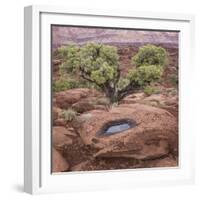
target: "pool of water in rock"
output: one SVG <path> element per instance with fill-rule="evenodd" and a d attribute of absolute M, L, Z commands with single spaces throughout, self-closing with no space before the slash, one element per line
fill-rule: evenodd
<path fill-rule="evenodd" d="M 136 123 L 132 121 L 127 120 L 124 120 L 120 121 L 116 121 L 110 122 L 103 127 L 99 135 L 103 136 L 107 136 L 123 132 L 123 131 L 127 130 L 136 126 Z"/>

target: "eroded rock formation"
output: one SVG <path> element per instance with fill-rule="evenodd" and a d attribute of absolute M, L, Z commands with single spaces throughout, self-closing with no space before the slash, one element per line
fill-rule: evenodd
<path fill-rule="evenodd" d="M 85 145 L 88 145 L 98 150 L 94 157 L 122 157 L 140 159 L 142 160 L 159 158 L 166 155 L 170 153 L 177 155 L 177 127 L 175 118 L 171 114 L 165 110 L 157 108 L 150 106 L 139 104 L 124 104 L 112 109 L 108 112 L 104 111 L 100 111 L 94 110 L 83 115 L 78 118 L 74 123 L 74 127 L 80 135 Z M 107 136 L 99 136 L 98 133 L 106 123 L 122 119 L 126 119 L 133 120 L 137 123 L 136 127 L 131 128 L 125 131 L 115 134 Z"/>

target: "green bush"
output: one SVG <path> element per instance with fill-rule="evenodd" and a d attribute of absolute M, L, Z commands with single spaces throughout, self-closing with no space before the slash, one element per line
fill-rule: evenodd
<path fill-rule="evenodd" d="M 58 92 L 70 89 L 77 88 L 92 88 L 99 89 L 95 85 L 90 83 L 90 82 L 83 80 L 78 80 L 80 81 L 73 79 L 66 78 L 62 78 L 53 82 L 53 92 Z"/>
<path fill-rule="evenodd" d="M 65 70 L 68 74 L 69 72 L 71 73 L 75 72 L 75 68 L 78 68 L 79 66 L 80 61 L 79 56 L 79 47 L 73 44 L 67 46 L 63 46 L 57 49 L 56 53 L 56 57 L 62 60 L 62 65 L 61 63 L 60 67 L 63 71 Z"/>
<path fill-rule="evenodd" d="M 148 65 L 150 66 L 144 65 L 132 70 L 130 70 L 128 75 L 129 79 L 129 80 L 133 81 L 140 86 L 145 86 L 153 82 L 158 81 L 160 80 L 163 70 L 160 66 L 154 65 Z"/>
<path fill-rule="evenodd" d="M 121 76 L 120 69 L 119 54 L 118 56 L 117 48 L 113 46 L 95 43 L 88 43 L 81 46 L 71 45 L 59 48 L 57 51 L 57 57 L 61 58 L 62 62 L 60 68 L 62 76 L 68 76 L 69 74 L 73 76 L 78 77 L 79 81 L 71 81 L 67 79 L 67 82 L 60 81 L 56 82 L 54 87 L 55 91 L 72 88 L 81 87 L 96 88 L 101 90 L 110 101 L 112 103 L 118 102 L 126 96 L 145 86 L 154 82 L 159 81 L 163 71 L 163 68 L 166 63 L 167 58 L 167 54 L 166 50 L 161 47 L 158 47 L 154 45 L 147 45 L 140 48 L 138 53 L 132 58 L 132 62 L 136 65 L 136 68 L 132 68 L 128 74 L 124 77 Z"/>
<path fill-rule="evenodd" d="M 115 87 L 112 85 L 116 85 L 119 79 L 119 57 L 117 52 L 117 48 L 113 46 L 95 43 L 88 43 L 82 46 L 70 45 L 66 47 L 61 48 L 58 52 L 60 52 L 60 56 L 64 56 L 62 57 L 63 62 L 60 68 L 63 74 L 68 73 L 79 75 L 80 79 L 90 82 L 90 85 L 94 87 L 95 86 L 105 92 L 106 96 L 111 99 L 115 99 L 113 97 L 115 94 Z"/>
<path fill-rule="evenodd" d="M 63 79 L 58 79 L 60 80 L 57 80 L 53 82 L 53 87 L 52 85 L 53 92 L 58 92 L 63 91 L 69 89 L 71 89 L 71 83 Z"/>
<path fill-rule="evenodd" d="M 67 51 L 66 50 L 67 46 L 64 46 L 60 47 L 54 51 L 54 57 L 56 57 L 58 59 L 63 59 L 66 55 L 67 57 Z"/>
<path fill-rule="evenodd" d="M 75 119 L 77 115 L 77 112 L 72 109 L 68 109 L 68 110 L 63 111 L 61 115 L 62 115 L 62 116 L 65 120 L 65 121 L 69 122 Z"/>
<path fill-rule="evenodd" d="M 124 88 L 128 85 L 129 85 L 130 81 L 128 78 L 120 78 L 120 79 L 117 86 L 119 90 L 120 90 Z"/>
<path fill-rule="evenodd" d="M 149 96 L 153 94 L 157 94 L 161 91 L 160 90 L 152 86 L 146 86 L 144 89 L 144 93 Z"/>
<path fill-rule="evenodd" d="M 158 65 L 162 67 L 166 64 L 167 60 L 167 53 L 165 49 L 161 47 L 158 47 L 154 45 L 149 45 L 151 44 L 140 47 L 138 52 L 132 59 L 132 63 L 136 65 L 136 67 L 142 66 L 145 65 Z"/>

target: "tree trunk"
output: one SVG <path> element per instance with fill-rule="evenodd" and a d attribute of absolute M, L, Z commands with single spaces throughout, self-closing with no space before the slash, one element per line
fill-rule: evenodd
<path fill-rule="evenodd" d="M 118 92 L 116 88 L 117 87 L 112 87 L 106 86 L 103 88 L 103 92 L 104 91 L 107 98 L 109 98 L 110 102 L 113 103 L 118 102 Z"/>
<path fill-rule="evenodd" d="M 137 91 L 139 91 L 137 90 L 141 88 L 138 86 L 133 87 L 132 83 L 131 85 L 129 85 L 120 91 L 118 91 L 117 87 L 112 87 L 114 88 L 107 86 L 106 85 L 103 89 L 104 92 L 107 98 L 109 98 L 110 102 L 113 103 L 119 102 L 121 100 L 125 97 Z"/>

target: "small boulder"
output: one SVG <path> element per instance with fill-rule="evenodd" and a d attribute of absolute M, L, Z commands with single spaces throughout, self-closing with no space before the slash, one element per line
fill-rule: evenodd
<path fill-rule="evenodd" d="M 53 148 L 52 155 L 52 172 L 60 172 L 67 171 L 69 169 L 69 165 L 68 163 L 63 157 L 57 150 Z"/>
<path fill-rule="evenodd" d="M 53 121 L 53 125 L 56 126 L 66 126 L 66 122 L 64 118 L 57 118 L 57 119 Z"/>
<path fill-rule="evenodd" d="M 178 119 L 178 97 L 177 95 L 173 96 L 171 96 L 160 94 L 154 94 L 156 95 L 152 95 L 143 99 L 141 102 L 142 103 L 150 105 L 164 109 L 171 113 L 171 114 L 175 116 L 176 119 Z"/>
<path fill-rule="evenodd" d="M 52 114 L 53 124 L 55 126 L 66 126 L 67 123 L 64 117 L 64 110 L 63 110 L 58 107 L 56 107 L 54 106 L 52 110 Z"/>
<path fill-rule="evenodd" d="M 126 96 L 121 102 L 121 103 L 126 104 L 131 104 L 138 103 L 143 99 L 145 98 L 145 94 L 142 92 L 138 93 L 137 93 Z"/>
<path fill-rule="evenodd" d="M 69 170 L 74 171 L 83 171 L 90 170 L 92 169 L 88 169 L 88 163 L 91 167 L 91 162 L 89 161 L 84 161 L 74 166 Z"/>
<path fill-rule="evenodd" d="M 178 160 L 173 158 L 169 156 L 168 157 L 156 160 L 157 161 L 153 161 L 156 163 L 152 166 L 155 167 L 174 167 L 178 166 Z"/>
<path fill-rule="evenodd" d="M 54 148 L 58 149 L 59 150 L 64 150 L 67 145 L 71 145 L 72 144 L 72 140 L 70 136 L 71 133 L 64 127 L 60 126 L 54 126 L 53 129 L 52 141 Z"/>
<path fill-rule="evenodd" d="M 78 88 L 74 89 L 70 89 L 65 91 L 58 92 L 54 94 L 54 97 L 56 100 L 55 104 L 60 108 L 65 109 L 67 109 L 71 107 L 72 105 L 85 98 L 92 97 L 96 97 L 101 96 L 101 93 L 93 89 L 83 88 Z"/>
<path fill-rule="evenodd" d="M 94 97 L 87 97 L 89 98 L 85 98 L 72 105 L 72 109 L 79 113 L 83 113 L 88 111 L 96 109 L 96 110 L 101 109 L 99 110 L 104 110 L 108 109 L 106 107 L 106 105 L 99 104 L 101 103 L 98 98 Z"/>
<path fill-rule="evenodd" d="M 63 110 L 57 107 L 53 107 L 52 112 L 53 117 L 53 121 L 57 120 L 61 115 L 62 111 Z"/>
<path fill-rule="evenodd" d="M 90 98 L 85 98 L 79 101 L 72 105 L 72 109 L 79 113 L 81 113 L 89 111 L 94 109 L 96 101 L 96 98 L 94 97 L 88 97 Z"/>

